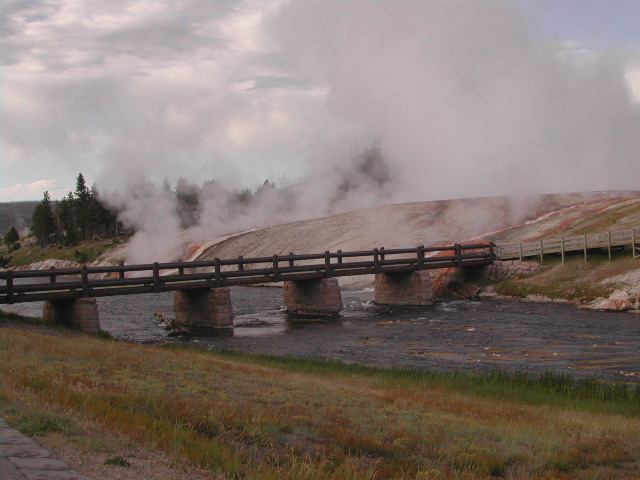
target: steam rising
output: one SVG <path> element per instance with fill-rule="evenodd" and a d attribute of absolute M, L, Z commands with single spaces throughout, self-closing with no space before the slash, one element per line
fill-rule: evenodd
<path fill-rule="evenodd" d="M 16 90 L 5 110 L 21 113 L 2 136 L 16 162 L 54 151 L 80 171 L 83 157 L 103 166 L 97 184 L 111 204 L 118 207 L 121 219 L 139 230 L 132 242 L 132 261 L 160 260 L 178 255 L 185 242 L 281 222 L 324 215 L 383 203 L 494 195 L 530 195 L 552 192 L 638 188 L 640 131 L 638 103 L 632 100 L 633 58 L 620 52 L 584 52 L 532 38 L 526 17 L 509 1 L 298 0 L 292 1 L 222 3 L 192 1 L 174 10 L 165 2 L 155 2 L 150 10 L 137 1 L 110 2 L 108 8 L 94 2 L 75 4 L 60 0 L 58 9 L 35 1 L 12 9 L 8 39 L 13 54 L 6 74 L 8 88 Z M 284 188 L 261 188 L 265 179 L 275 181 L 283 175 L 291 179 L 303 175 L 305 180 Z M 35 65 L 49 75 L 46 89 L 24 72 Z M 26 32 L 50 49 L 61 48 L 38 54 L 19 33 Z M 179 194 L 197 191 L 198 204 L 185 210 Z M 237 201 L 245 185 L 252 186 L 251 202 Z M 527 212 L 530 197 L 522 197 L 513 213 Z M 30 124 L 43 144 L 28 143 Z M 44 16 L 37 27 L 23 19 Z M 173 191 L 162 185 L 164 177 L 176 185 Z M 25 93 L 36 92 L 44 108 Z M 102 10 L 87 20 L 89 8 Z"/>

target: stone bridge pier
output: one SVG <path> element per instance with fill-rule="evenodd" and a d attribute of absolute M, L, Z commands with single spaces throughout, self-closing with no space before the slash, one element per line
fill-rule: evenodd
<path fill-rule="evenodd" d="M 339 314 L 343 307 L 340 288 L 337 278 L 322 278 L 318 279 L 295 281 L 285 281 L 283 287 L 283 295 L 287 313 L 302 316 L 334 316 Z"/>
<path fill-rule="evenodd" d="M 191 334 L 197 336 L 229 336 L 233 334 L 233 312 L 229 287 L 186 290 L 179 290 L 174 293 L 174 310 L 177 325 L 184 328 Z"/>
<path fill-rule="evenodd" d="M 44 302 L 43 318 L 45 322 L 53 323 L 78 328 L 83 331 L 92 332 L 98 332 L 100 329 L 99 317 L 96 298 L 76 298 L 78 299 L 60 300 L 48 300 Z"/>
<path fill-rule="evenodd" d="M 414 271 L 412 272 L 390 273 L 375 274 L 375 296 L 374 303 L 382 305 L 409 306 L 422 306 L 433 305 L 433 285 L 428 271 Z"/>

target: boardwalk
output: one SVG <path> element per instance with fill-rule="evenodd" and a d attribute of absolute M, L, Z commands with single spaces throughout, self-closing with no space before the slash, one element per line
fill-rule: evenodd
<path fill-rule="evenodd" d="M 0 272 L 0 280 L 5 280 L 4 285 L 0 286 L 0 304 L 50 300 L 64 300 L 117 295 L 211 288 L 290 281 L 299 281 L 346 276 L 387 273 L 388 274 L 454 267 L 465 267 L 490 264 L 494 259 L 493 243 L 479 243 L 432 248 L 380 249 L 351 252 L 325 252 L 321 254 L 285 255 L 254 258 L 215 259 L 211 261 L 158 263 L 154 264 L 64 269 L 43 271 L 12 271 Z"/>
<path fill-rule="evenodd" d="M 631 230 L 603 232 L 558 238 L 541 239 L 533 241 L 514 243 L 496 243 L 496 259 L 501 260 L 519 259 L 521 262 L 524 258 L 533 257 L 539 257 L 542 262 L 545 255 L 555 254 L 561 256 L 563 262 L 567 253 L 574 252 L 583 252 L 585 261 L 587 260 L 589 250 L 606 249 L 611 261 L 612 250 L 621 247 L 631 247 L 633 258 L 638 256 L 640 237 L 640 229 L 631 229 Z"/>

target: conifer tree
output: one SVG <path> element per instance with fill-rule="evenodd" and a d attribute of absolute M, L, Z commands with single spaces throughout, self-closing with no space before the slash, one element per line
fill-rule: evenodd
<path fill-rule="evenodd" d="M 13 250 L 18 243 L 20 238 L 15 226 L 12 226 L 4 237 L 4 240 L 8 247 L 10 251 Z"/>
<path fill-rule="evenodd" d="M 51 201 L 48 191 L 45 191 L 41 202 L 36 206 L 32 215 L 31 233 L 35 235 L 42 248 L 50 242 L 52 237 L 56 232 L 56 224 L 51 206 Z"/>

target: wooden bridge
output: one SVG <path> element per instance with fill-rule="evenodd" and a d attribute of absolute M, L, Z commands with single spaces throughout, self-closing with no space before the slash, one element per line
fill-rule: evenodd
<path fill-rule="evenodd" d="M 611 261 L 613 249 L 630 247 L 633 258 L 637 258 L 640 250 L 640 229 L 627 230 L 602 232 L 557 238 L 550 238 L 518 243 L 497 243 L 495 249 L 497 259 L 502 260 L 517 259 L 522 260 L 529 257 L 539 257 L 540 261 L 544 260 L 544 255 L 560 255 L 564 264 L 566 254 L 574 252 L 582 252 L 587 262 L 589 251 L 598 250 L 606 250 Z"/>
<path fill-rule="evenodd" d="M 98 324 L 95 297 L 176 291 L 175 307 L 178 323 L 190 327 L 197 333 L 204 333 L 208 328 L 227 327 L 231 326 L 232 312 L 228 287 L 233 286 L 284 282 L 284 294 L 288 312 L 301 315 L 335 315 L 342 307 L 339 287 L 335 277 L 376 274 L 376 302 L 381 304 L 418 305 L 430 304 L 432 300 L 431 284 L 426 270 L 456 267 L 467 267 L 491 264 L 495 260 L 494 243 L 477 243 L 428 248 L 381 249 L 347 252 L 325 252 L 320 254 L 274 255 L 270 257 L 222 259 L 217 258 L 211 261 L 177 262 L 80 268 L 0 272 L 0 279 L 5 281 L 0 287 L 0 304 L 40 301 L 45 301 L 45 317 L 54 321 L 75 323 L 88 330 L 96 329 Z"/>

